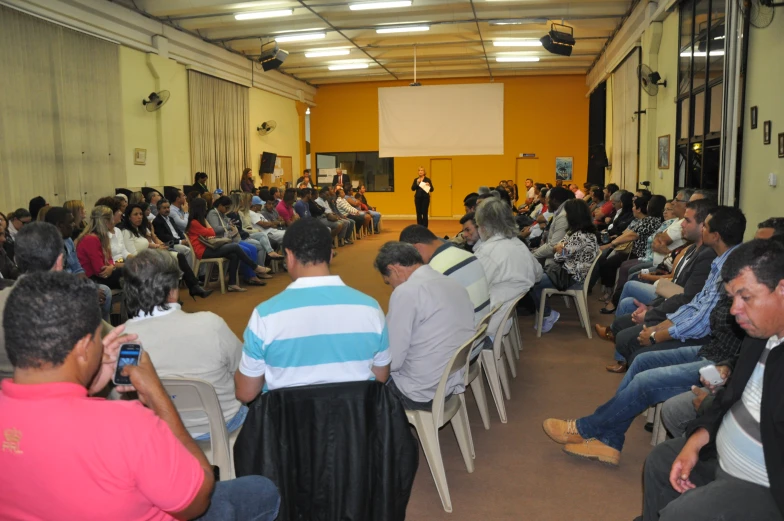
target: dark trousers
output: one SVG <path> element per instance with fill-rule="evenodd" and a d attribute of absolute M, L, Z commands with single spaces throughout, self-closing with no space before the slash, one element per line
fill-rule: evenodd
<path fill-rule="evenodd" d="M 257 263 L 247 255 L 237 242 L 224 245 L 217 249 L 206 248 L 202 257 L 206 259 L 223 257 L 229 260 L 228 272 L 229 276 L 229 285 L 237 285 L 237 271 L 240 261 L 254 270 L 258 267 Z"/>
<path fill-rule="evenodd" d="M 616 277 L 617 271 L 623 263 L 632 258 L 626 253 L 617 253 L 611 254 L 603 263 L 602 261 L 599 270 L 602 284 L 607 288 L 613 288 L 616 282 Z"/>
<path fill-rule="evenodd" d="M 428 225 L 428 212 L 430 199 L 429 196 L 422 197 L 420 196 L 415 196 L 415 204 L 416 210 L 417 224 L 427 227 Z"/>
<path fill-rule="evenodd" d="M 391 391 L 393 395 L 399 399 L 403 405 L 405 409 L 412 410 L 418 410 L 431 411 L 433 403 L 432 400 L 428 402 L 417 402 L 405 396 L 395 383 L 392 377 L 389 377 L 386 383 L 387 388 Z"/>
<path fill-rule="evenodd" d="M 197 278 L 194 274 L 186 259 L 185 255 L 181 253 L 177 253 L 177 257 L 178 265 L 180 270 L 183 274 L 183 279 L 186 285 L 190 290 L 199 284 Z"/>
<path fill-rule="evenodd" d="M 669 440 L 656 446 L 647 457 L 644 468 L 644 492 L 643 521 L 744 521 L 748 520 L 769 521 L 782 521 L 782 516 L 769 489 L 731 476 L 720 468 L 717 459 L 699 460 L 690 473 L 690 479 L 697 487 L 682 494 L 674 490 L 669 481 L 669 474 L 673 463 L 686 443 L 687 438 L 682 437 Z"/>
<path fill-rule="evenodd" d="M 122 267 L 115 267 L 111 274 L 108 278 L 102 278 L 96 275 L 90 277 L 93 282 L 107 286 L 111 289 L 122 289 L 121 281 L 123 272 Z"/>

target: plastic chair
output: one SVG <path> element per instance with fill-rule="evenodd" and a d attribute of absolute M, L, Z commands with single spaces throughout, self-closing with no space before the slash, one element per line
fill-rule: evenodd
<path fill-rule="evenodd" d="M 161 378 L 161 382 L 170 396 L 180 415 L 189 412 L 204 412 L 208 419 L 210 434 L 210 452 L 207 456 L 211 463 L 221 469 L 221 481 L 232 479 L 234 475 L 234 468 L 231 456 L 229 437 L 218 398 L 214 388 L 210 383 L 197 379 L 173 378 Z"/>
<path fill-rule="evenodd" d="M 204 284 L 203 288 L 207 289 L 211 276 L 213 267 L 217 265 L 219 272 L 218 277 L 220 284 L 222 294 L 226 294 L 225 274 L 224 263 L 229 261 L 225 258 L 220 258 L 198 259 L 195 254 L 195 251 L 192 244 L 186 234 L 186 240 L 190 249 L 193 266 L 193 272 L 197 275 L 202 264 L 206 264 L 207 268 L 205 272 Z"/>
<path fill-rule="evenodd" d="M 489 410 L 485 393 L 484 384 L 480 376 L 482 371 L 483 359 L 480 352 L 470 364 L 466 376 L 465 387 L 471 387 L 485 429 L 489 430 L 490 426 L 489 415 Z M 479 331 L 484 327 L 485 331 L 475 342 L 472 350 L 477 346 L 485 342 L 486 334 L 486 329 L 493 315 L 500 309 L 500 305 L 497 305 L 484 317 L 477 326 L 477 331 Z"/>
<path fill-rule="evenodd" d="M 447 364 L 436 391 L 431 411 L 413 410 L 406 410 L 408 421 L 415 427 L 445 511 L 452 512 L 452 506 L 440 448 L 438 430 L 447 423 L 451 422 L 468 472 L 472 473 L 474 469 L 473 456 L 473 446 L 468 417 L 463 393 L 446 397 L 446 384 L 451 375 L 461 370 L 468 371 L 471 349 L 479 337 L 486 332 L 486 325 L 456 351 Z"/>
<path fill-rule="evenodd" d="M 548 297 L 554 295 L 562 295 L 566 297 L 572 297 L 575 302 L 579 318 L 582 326 L 585 330 L 589 339 L 592 338 L 587 298 L 591 277 L 600 257 L 598 254 L 593 261 L 580 288 L 561 291 L 555 288 L 547 288 L 542 291 L 539 307 L 537 314 L 537 338 L 541 337 L 541 333 L 545 303 Z"/>
<path fill-rule="evenodd" d="M 656 404 L 655 408 L 649 408 L 648 417 L 648 421 L 652 421 L 653 425 L 651 445 L 655 446 L 663 442 L 667 439 L 667 431 L 664 425 L 661 417 L 663 402 Z M 651 411 L 653 411 L 653 418 L 651 418 Z"/>

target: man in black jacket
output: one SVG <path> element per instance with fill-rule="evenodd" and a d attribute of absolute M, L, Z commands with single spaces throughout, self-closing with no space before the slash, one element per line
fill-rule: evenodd
<path fill-rule="evenodd" d="M 643 521 L 670 520 L 766 520 L 784 520 L 784 430 L 784 349 L 780 345 L 784 337 L 784 243 L 779 237 L 768 241 L 754 240 L 735 249 L 721 270 L 727 292 L 733 301 L 731 312 L 749 337 L 744 341 L 735 369 L 725 388 L 719 390 L 704 414 L 689 424 L 686 438 L 677 438 L 658 445 L 647 458 L 644 473 Z"/>
<path fill-rule="evenodd" d="M 170 216 L 171 208 L 170 202 L 166 198 L 162 198 L 157 201 L 158 214 L 152 222 L 156 236 L 164 243 L 178 253 L 182 252 L 192 269 L 192 258 L 190 248 L 184 233 L 180 231 Z"/>
<path fill-rule="evenodd" d="M 337 173 L 333 176 L 332 187 L 341 186 L 346 190 L 351 190 L 352 186 L 351 180 L 349 175 L 343 173 L 342 169 L 338 168 L 336 171 Z"/>

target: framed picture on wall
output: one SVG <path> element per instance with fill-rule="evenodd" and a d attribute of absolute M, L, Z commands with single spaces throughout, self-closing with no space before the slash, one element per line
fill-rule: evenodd
<path fill-rule="evenodd" d="M 784 133 L 779 133 L 778 136 L 778 157 L 780 158 L 784 158 Z"/>
<path fill-rule="evenodd" d="M 146 149 L 136 148 L 134 151 L 134 165 L 146 165 L 146 156 L 147 152 Z"/>
<path fill-rule="evenodd" d="M 573 168 L 573 157 L 556 157 L 556 180 L 568 181 L 572 180 Z"/>
<path fill-rule="evenodd" d="M 767 145 L 771 143 L 771 137 L 772 125 L 770 120 L 764 122 L 763 127 L 763 144 Z"/>
<path fill-rule="evenodd" d="M 754 107 L 751 107 L 750 117 L 751 129 L 755 129 L 757 128 L 758 118 L 758 107 L 756 106 L 752 106 Z"/>
<path fill-rule="evenodd" d="M 670 135 L 658 136 L 657 159 L 657 163 L 658 169 L 670 169 Z"/>

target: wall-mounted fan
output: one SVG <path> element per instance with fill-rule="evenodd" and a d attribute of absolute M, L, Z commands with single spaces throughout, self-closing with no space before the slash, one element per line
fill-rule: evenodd
<path fill-rule="evenodd" d="M 273 119 L 268 121 L 264 122 L 260 125 L 257 128 L 258 133 L 262 136 L 266 135 L 272 132 L 276 129 L 277 124 Z"/>
<path fill-rule="evenodd" d="M 744 11 L 748 11 L 750 24 L 756 28 L 766 28 L 772 23 L 774 16 L 774 7 L 783 5 L 780 3 L 774 3 L 769 0 L 748 0 L 741 3 Z"/>
<path fill-rule="evenodd" d="M 666 81 L 660 81 L 661 77 L 659 73 L 653 70 L 648 66 L 644 64 L 640 64 L 637 68 L 637 74 L 642 87 L 649 96 L 656 96 L 658 92 L 659 86 L 666 87 L 667 83 Z"/>
<path fill-rule="evenodd" d="M 163 90 L 159 92 L 153 92 L 150 94 L 148 99 L 144 99 L 142 102 L 148 112 L 153 112 L 159 109 L 169 100 L 170 94 L 169 90 Z"/>

